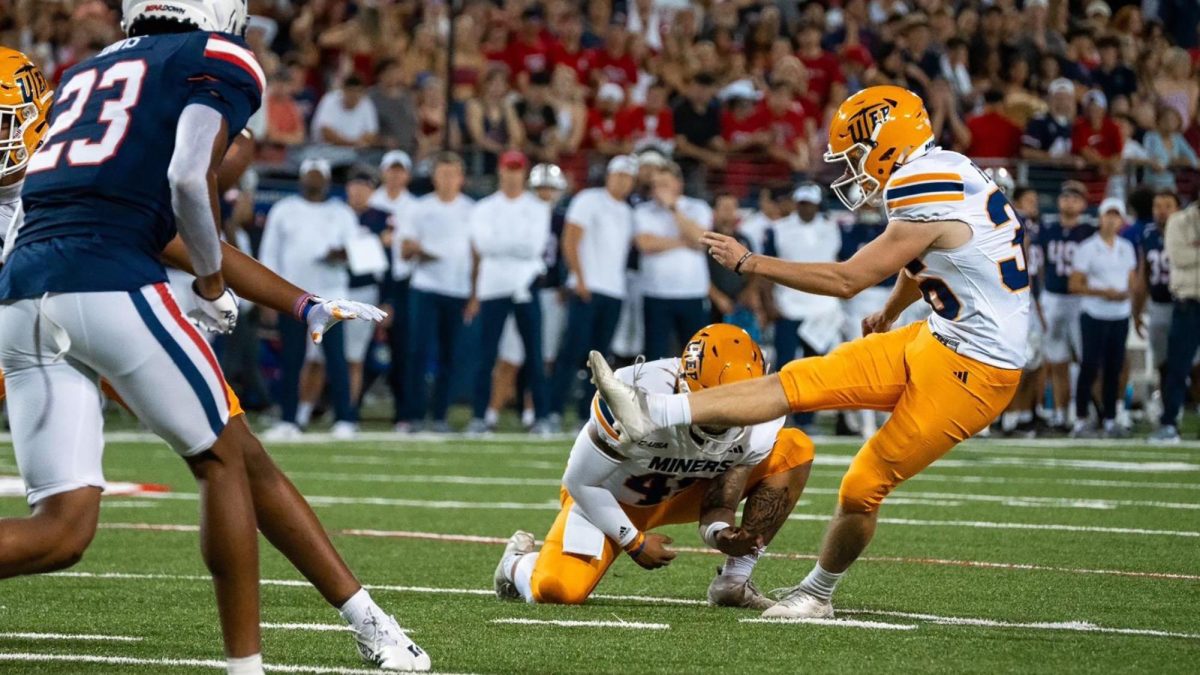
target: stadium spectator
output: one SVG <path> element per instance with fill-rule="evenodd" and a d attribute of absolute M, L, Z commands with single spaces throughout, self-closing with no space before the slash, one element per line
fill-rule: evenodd
<path fill-rule="evenodd" d="M 386 320 L 390 362 L 388 381 L 393 397 L 393 424 L 400 424 L 404 419 L 406 345 L 408 332 L 410 285 L 413 263 L 403 257 L 403 241 L 412 238 L 413 225 L 411 211 L 417 199 L 407 190 L 411 177 L 412 164 L 410 156 L 405 151 L 396 150 L 385 153 L 380 164 L 382 183 L 371 196 L 370 205 L 390 214 L 391 239 L 390 244 L 390 282 L 383 285 L 382 309 L 389 314 Z"/>
<path fill-rule="evenodd" d="M 532 396 L 537 421 L 543 424 L 548 414 L 546 401 L 543 364 L 541 304 L 533 286 L 545 270 L 543 255 L 551 232 L 551 212 L 548 204 L 524 188 L 528 161 L 521 152 L 509 150 L 499 158 L 499 190 L 476 203 L 470 217 L 470 235 L 473 261 L 472 290 L 466 311 L 467 320 L 479 319 L 481 330 L 477 368 L 473 381 L 473 416 L 467 429 L 468 433 L 483 433 L 491 430 L 485 416 L 492 392 L 492 379 L 503 330 L 509 317 L 514 317 L 523 347 L 526 382 Z"/>
<path fill-rule="evenodd" d="M 711 321 L 730 323 L 742 327 L 757 341 L 761 336 L 759 317 L 763 310 L 757 282 L 752 279 L 733 272 L 709 257 L 707 262 L 711 281 L 710 298 L 712 307 Z M 727 193 L 716 195 L 713 207 L 713 231 L 733 237 L 750 251 L 755 249 L 754 242 L 740 231 L 741 218 L 739 213 L 737 196 Z"/>
<path fill-rule="evenodd" d="M 1104 92 L 1109 101 L 1116 102 L 1122 98 L 1129 100 L 1137 90 L 1137 77 L 1133 70 L 1121 60 L 1120 43 L 1119 39 L 1114 36 L 1106 36 L 1097 41 L 1100 61 L 1098 67 L 1092 71 L 1092 82 Z"/>
<path fill-rule="evenodd" d="M 331 169 L 325 160 L 309 159 L 300 166 L 299 195 L 286 197 L 276 202 L 268 213 L 260 249 L 261 262 L 287 280 L 322 297 L 339 298 L 347 295 L 346 248 L 358 229 L 358 220 L 354 212 L 342 200 L 329 197 Z M 357 430 L 350 394 L 346 362 L 344 328 L 341 323 L 327 331 L 319 346 L 312 343 L 305 323 L 293 317 L 279 316 L 277 321 L 281 344 L 280 421 L 263 435 L 272 440 L 285 440 L 297 438 L 309 422 L 327 379 L 336 417 L 332 432 L 338 438 L 352 438 Z"/>
<path fill-rule="evenodd" d="M 408 153 L 416 152 L 417 142 L 417 119 L 415 103 L 404 82 L 404 69 L 400 62 L 388 59 L 380 62 L 377 68 L 377 84 L 370 89 L 368 96 L 377 111 L 379 124 L 378 139 L 379 145 L 388 150 L 402 150 Z"/>
<path fill-rule="evenodd" d="M 980 113 L 968 117 L 965 121 L 965 126 L 969 134 L 959 142 L 966 147 L 966 154 L 972 158 L 985 159 L 1014 159 L 1019 155 L 1021 147 L 1022 131 L 1002 110 L 1004 95 L 1001 91 L 993 89 L 985 92 L 983 109 Z"/>
<path fill-rule="evenodd" d="M 782 364 L 797 358 L 824 354 L 840 341 L 842 322 L 840 304 L 837 298 L 806 293 L 775 284 L 772 290 L 772 305 L 778 318 L 775 323 L 775 360 Z M 766 234 L 764 253 L 784 260 L 806 262 L 836 262 L 841 246 L 840 227 L 821 210 L 822 192 L 819 186 L 809 183 L 801 186 L 786 198 L 796 205 L 794 211 L 782 219 L 774 221 Z M 795 416 L 801 427 L 810 426 L 815 418 L 811 412 Z"/>
<path fill-rule="evenodd" d="M 822 109 L 830 105 L 839 103 L 846 95 L 842 70 L 836 55 L 822 47 L 822 29 L 818 24 L 809 23 L 802 26 L 797 35 L 797 55 L 809 73 L 809 87 L 815 97 L 817 105 Z"/>
<path fill-rule="evenodd" d="M 1142 180 L 1144 186 L 1154 190 L 1176 190 L 1176 171 L 1182 168 L 1200 169 L 1200 161 L 1195 150 L 1189 145 L 1181 132 L 1182 123 L 1178 110 L 1168 106 L 1162 106 L 1159 110 L 1156 128 L 1145 133 L 1143 143 L 1150 167 L 1144 174 Z"/>
<path fill-rule="evenodd" d="M 409 312 L 409 330 L 405 370 L 407 379 L 404 423 L 396 426 L 401 431 L 418 430 L 429 413 L 432 419 L 430 430 L 441 433 L 449 431 L 447 419 L 451 382 L 463 375 L 461 365 L 455 356 L 466 319 L 465 310 L 471 291 L 471 271 L 470 216 L 474 202 L 462 193 L 465 177 L 463 160 L 453 152 L 441 152 L 433 158 L 433 193 L 417 199 L 410 212 L 411 228 L 401 246 L 402 257 L 415 263 L 410 285 Z M 427 404 L 426 378 L 431 359 L 435 364 L 432 404 Z"/>
<path fill-rule="evenodd" d="M 303 144 L 306 139 L 306 131 L 304 116 L 295 98 L 295 84 L 292 73 L 287 69 L 281 69 L 270 78 L 265 106 L 267 123 L 264 143 L 284 148 Z"/>
<path fill-rule="evenodd" d="M 369 169 L 355 168 L 349 176 L 346 185 L 346 202 L 356 215 L 360 227 L 356 237 L 377 243 L 380 252 L 385 250 L 385 241 L 390 244 L 392 236 L 391 212 L 370 205 L 378 180 Z M 376 332 L 376 327 L 373 323 L 364 321 L 348 321 L 344 330 L 345 354 L 349 377 L 349 387 L 351 400 L 357 408 L 363 392 L 364 372 L 364 363 Z M 350 272 L 348 290 L 344 297 L 354 301 L 378 306 L 382 300 L 382 281 L 391 271 L 385 268 L 375 273 L 365 272 L 357 274 Z"/>
<path fill-rule="evenodd" d="M 1048 111 L 1037 115 L 1028 122 L 1022 137 L 1022 148 L 1020 153 L 1023 158 L 1045 162 L 1062 162 L 1082 166 L 1082 158 L 1072 154 L 1072 135 L 1077 116 L 1076 91 L 1074 83 L 1064 77 L 1051 81 L 1048 88 L 1049 98 Z"/>
<path fill-rule="evenodd" d="M 638 205 L 634 211 L 634 240 L 641 257 L 640 281 L 643 294 L 643 316 L 645 335 L 644 355 L 651 360 L 678 353 L 688 338 L 705 325 L 708 319 L 710 286 L 707 257 L 699 240 L 703 233 L 712 229 L 712 210 L 704 201 L 683 195 L 683 182 L 681 169 L 673 163 L 653 173 L 652 199 Z"/>
<path fill-rule="evenodd" d="M 637 64 L 629 50 L 630 36 L 624 25 L 619 22 L 619 17 L 604 29 L 603 47 L 592 51 L 587 60 L 589 70 L 588 75 L 590 81 L 595 84 L 611 83 L 625 89 L 635 84 L 638 78 Z M 604 4 L 598 2 L 591 5 Z"/>
<path fill-rule="evenodd" d="M 1193 75 L 1193 67 L 1190 57 L 1184 49 L 1176 47 L 1167 50 L 1162 56 L 1162 66 L 1152 83 L 1153 91 L 1161 103 L 1176 110 L 1184 122 L 1184 128 L 1189 127 L 1197 118 L 1197 110 L 1200 103 L 1200 85 Z"/>
<path fill-rule="evenodd" d="M 354 148 L 364 148 L 373 146 L 377 140 L 379 128 L 378 114 L 373 103 L 366 95 L 366 90 L 362 79 L 356 75 L 349 75 L 341 87 L 326 94 L 318 104 L 312 120 L 312 136 L 314 140 L 332 145 Z"/>
<path fill-rule="evenodd" d="M 1168 338 L 1165 386 L 1163 392 L 1163 408 L 1158 427 L 1150 439 L 1156 442 L 1179 442 L 1178 419 L 1183 406 L 1188 381 L 1195 355 L 1200 342 L 1200 248 L 1195 245 L 1200 239 L 1200 203 L 1194 203 L 1170 217 L 1167 222 L 1165 238 L 1165 249 L 1170 265 L 1169 287 L 1174 304 Z"/>
<path fill-rule="evenodd" d="M 574 74 L 578 83 L 586 83 L 590 56 L 582 41 L 584 35 L 582 19 L 577 10 L 569 10 L 564 18 L 557 26 L 557 40 L 551 55 L 552 71 L 564 67 Z"/>
<path fill-rule="evenodd" d="M 685 96 L 676 102 L 672 110 L 675 133 L 675 155 L 686 174 L 695 178 L 687 184 L 688 192 L 693 194 L 702 193 L 697 188 L 705 183 L 708 169 L 719 169 L 725 165 L 725 147 L 722 133 L 720 104 L 715 98 L 714 79 L 706 73 L 698 73 L 688 85 Z"/>
<path fill-rule="evenodd" d="M 557 144 L 563 154 L 572 155 L 579 151 L 585 139 L 588 128 L 588 112 L 583 95 L 584 89 L 575 78 L 574 71 L 564 65 L 557 66 L 552 75 L 549 95 L 555 114 L 556 122 Z"/>
<path fill-rule="evenodd" d="M 490 174 L 495 171 L 498 156 L 506 150 L 519 147 L 523 144 L 523 131 L 520 119 L 509 95 L 508 74 L 504 68 L 493 68 L 486 73 L 481 86 L 482 90 L 480 97 L 470 99 L 467 103 L 465 113 L 468 136 L 472 144 L 483 151 L 484 162 L 483 167 L 484 172 Z"/>
<path fill-rule="evenodd" d="M 1075 121 L 1072 133 L 1072 151 L 1106 175 L 1118 169 L 1123 143 L 1120 132 L 1112 118 L 1107 114 L 1108 102 L 1101 90 L 1092 89 L 1083 96 L 1084 114 Z"/>
<path fill-rule="evenodd" d="M 646 88 L 645 101 L 642 105 L 629 108 L 626 114 L 629 118 L 628 125 L 632 141 L 633 150 L 639 152 L 650 147 L 666 155 L 672 154 L 675 142 L 675 130 L 672 110 L 668 106 L 669 92 L 665 83 L 661 80 L 656 79 Z"/>
<path fill-rule="evenodd" d="M 530 75 L 524 96 L 513 103 L 514 110 L 521 124 L 524 154 L 539 161 L 552 162 L 557 159 L 560 141 L 556 111 L 549 102 L 548 91 L 551 76 L 547 70 Z"/>
<path fill-rule="evenodd" d="M 1082 340 L 1082 351 L 1075 395 L 1076 421 L 1071 436 L 1076 437 L 1091 437 L 1101 434 L 1108 437 L 1127 437 L 1129 432 L 1116 424 L 1119 384 L 1124 363 L 1131 311 L 1131 292 L 1141 283 L 1137 273 L 1137 260 L 1133 245 L 1118 233 L 1126 224 L 1125 205 L 1121 199 L 1107 198 L 1100 205 L 1100 224 L 1097 233 L 1080 244 L 1075 252 L 1069 284 L 1071 292 L 1082 297 L 1080 320 Z M 1093 400 L 1093 385 L 1102 371 L 1099 424 L 1089 421 L 1089 414 Z"/>
<path fill-rule="evenodd" d="M 569 272 L 567 287 L 571 295 L 568 304 L 567 325 L 555 363 L 551 386 L 550 405 L 557 424 L 561 424 L 561 415 L 578 379 L 577 375 L 589 350 L 597 350 L 608 355 L 626 291 L 625 271 L 633 234 L 633 212 L 625 201 L 631 192 L 638 169 L 634 157 L 622 155 L 609 160 L 604 187 L 582 190 L 573 197 L 567 210 L 562 242 L 562 256 Z M 586 420 L 594 388 L 584 383 L 584 394 L 579 400 L 580 420 Z"/>
<path fill-rule="evenodd" d="M 602 156 L 612 156 L 626 154 L 632 151 L 632 130 L 630 126 L 630 117 L 622 112 L 626 93 L 620 85 L 608 81 L 598 88 L 595 105 L 588 113 L 586 144 L 588 148 L 594 150 Z"/>
<path fill-rule="evenodd" d="M 523 91 L 527 86 L 531 76 L 542 74 L 548 75 L 552 66 L 552 57 L 555 50 L 554 40 L 547 34 L 544 12 L 539 4 L 529 4 L 522 12 L 516 29 L 511 36 L 505 51 L 506 62 L 519 88 Z"/>
<path fill-rule="evenodd" d="M 816 122 L 807 116 L 801 104 L 796 101 L 791 86 L 781 80 L 773 80 L 769 85 L 767 93 L 755 113 L 756 123 L 767 132 L 766 154 L 769 159 L 783 169 L 784 175 L 790 179 L 789 173 L 799 173 L 807 171 L 810 167 L 809 138 L 815 136 Z M 765 168 L 766 173 L 770 174 L 770 168 Z"/>

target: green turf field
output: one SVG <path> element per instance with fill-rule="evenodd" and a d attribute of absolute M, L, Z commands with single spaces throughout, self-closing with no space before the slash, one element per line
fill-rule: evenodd
<path fill-rule="evenodd" d="M 704 607 L 704 592 L 720 557 L 696 551 L 683 553 L 670 568 L 651 573 L 619 560 L 587 606 L 563 608 L 498 602 L 491 594 L 491 575 L 505 539 L 517 527 L 543 534 L 551 522 L 568 443 L 505 439 L 377 440 L 345 444 L 319 442 L 273 447 L 272 452 L 315 506 L 348 561 L 373 594 L 430 653 L 438 671 L 483 673 L 1026 672 L 1200 673 L 1200 446 L 1089 445 L 972 441 L 902 488 L 884 505 L 878 537 L 834 597 L 839 621 L 828 625 L 756 624 L 757 612 Z M 170 498 L 108 497 L 96 541 L 82 563 L 63 575 L 0 581 L 0 673 L 214 673 L 221 654 L 213 600 L 197 550 L 195 488 L 183 464 L 164 445 L 125 434 L 107 446 L 108 480 L 164 483 L 174 490 Z M 349 635 L 335 630 L 341 620 L 277 553 L 263 546 L 264 654 L 269 664 L 293 666 L 281 672 L 364 672 Z M 754 575 L 766 590 L 794 584 L 809 570 L 843 470 L 856 444 L 822 440 L 808 491 Z M 681 546 L 701 547 L 694 526 L 668 528 Z M 24 513 L 22 498 L 0 498 L 0 517 Z M 0 475 L 16 475 L 10 445 L 0 445 Z M 599 627 L 511 623 L 515 620 L 606 622 Z"/>

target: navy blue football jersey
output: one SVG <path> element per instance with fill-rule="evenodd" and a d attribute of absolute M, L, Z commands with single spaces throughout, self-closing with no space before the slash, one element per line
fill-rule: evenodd
<path fill-rule="evenodd" d="M 1041 267 L 1043 287 L 1046 292 L 1061 294 L 1068 294 L 1068 284 L 1074 252 L 1081 242 L 1095 234 L 1096 228 L 1090 221 L 1083 218 L 1072 228 L 1064 228 L 1057 214 L 1051 214 L 1044 217 L 1039 229 L 1037 245 L 1041 248 Z"/>
<path fill-rule="evenodd" d="M 848 260 L 862 248 L 882 234 L 886 228 L 881 224 L 854 223 L 840 226 L 841 232 L 841 247 L 838 257 L 839 262 Z M 896 282 L 896 276 L 894 275 L 876 285 L 884 287 L 893 287 Z"/>
<path fill-rule="evenodd" d="M 12 254 L 0 274 L 0 299 L 32 298 L 47 292 L 129 291 L 167 278 L 157 255 L 176 232 L 167 172 L 174 152 L 177 123 L 184 108 L 194 103 L 214 108 L 226 121 L 230 140 L 237 135 L 260 104 L 266 78 L 243 40 L 229 35 L 197 32 L 126 38 L 65 72 L 55 95 L 48 135 L 29 163 L 22 196 L 26 215 Z M 194 161 L 208 163 L 209 157 L 196 157 Z"/>
<path fill-rule="evenodd" d="M 358 215 L 359 223 L 376 235 L 381 235 L 390 225 L 390 214 L 379 209 L 369 207 Z M 361 274 L 357 275 L 350 273 L 349 288 L 357 288 L 370 286 L 380 283 L 374 274 Z M 390 270 L 384 272 L 386 278 L 390 278 Z M 386 253 L 390 259 L 390 252 L 385 248 Z"/>
<path fill-rule="evenodd" d="M 562 287 L 567 277 L 567 271 L 565 262 L 560 254 L 562 237 L 565 224 L 566 200 L 561 200 L 552 207 L 551 224 L 551 234 L 543 256 L 546 272 L 536 280 L 534 286 L 540 289 L 552 289 Z"/>
<path fill-rule="evenodd" d="M 1170 303 L 1173 299 L 1169 288 L 1170 268 L 1165 249 L 1165 239 L 1163 231 L 1153 223 L 1148 223 L 1143 230 L 1140 245 L 1141 252 L 1145 261 L 1145 272 L 1148 294 L 1152 301 L 1162 303 Z"/>

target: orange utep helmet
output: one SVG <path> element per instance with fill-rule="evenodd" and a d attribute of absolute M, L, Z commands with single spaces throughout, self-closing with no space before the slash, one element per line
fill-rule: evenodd
<path fill-rule="evenodd" d="M 894 171 L 917 152 L 923 152 L 933 141 L 933 133 L 928 114 L 920 97 L 901 87 L 886 85 L 867 88 L 847 98 L 836 111 L 830 125 L 828 150 L 824 156 L 826 162 L 846 161 L 847 172 L 831 186 L 845 205 L 853 211 L 873 201 L 885 186 Z"/>
<path fill-rule="evenodd" d="M 39 147 L 48 128 L 48 118 L 53 96 L 53 91 L 39 69 L 21 52 L 5 47 L 0 47 L 0 178 L 17 173 L 25 167 L 35 150 Z"/>
<path fill-rule="evenodd" d="M 681 360 L 683 381 L 690 392 L 754 378 L 764 375 L 766 368 L 761 349 L 745 330 L 729 324 L 717 323 L 704 327 L 693 336 L 685 346 Z"/>

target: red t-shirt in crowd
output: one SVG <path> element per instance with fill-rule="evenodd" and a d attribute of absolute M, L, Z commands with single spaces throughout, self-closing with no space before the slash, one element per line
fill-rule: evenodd
<path fill-rule="evenodd" d="M 555 43 L 554 48 L 551 53 L 551 60 L 552 68 L 556 68 L 560 65 L 565 65 L 574 70 L 580 83 L 585 83 L 591 67 L 590 60 L 590 52 L 580 47 L 573 53 L 559 43 Z"/>
<path fill-rule="evenodd" d="M 615 83 L 624 87 L 632 86 L 637 80 L 637 66 L 635 61 L 628 53 L 619 57 L 614 56 L 604 49 L 589 50 L 587 57 L 590 72 L 600 72 L 602 80 Z"/>
<path fill-rule="evenodd" d="M 1106 116 L 1101 123 L 1099 128 L 1093 127 L 1086 118 L 1081 116 L 1076 120 L 1072 134 L 1072 152 L 1078 154 L 1085 148 L 1093 148 L 1101 157 L 1108 158 L 1115 157 L 1121 153 L 1123 148 L 1123 141 L 1118 126 L 1110 117 Z"/>
<path fill-rule="evenodd" d="M 737 118 L 729 110 L 722 112 L 721 123 L 721 134 L 725 141 L 731 144 L 737 144 L 745 141 L 746 137 L 763 129 L 762 121 L 756 113 L 752 113 L 741 120 Z"/>
<path fill-rule="evenodd" d="M 585 139 L 585 146 L 593 149 L 600 141 L 623 141 L 632 138 L 631 118 L 628 113 L 620 110 L 612 117 L 604 117 L 598 109 L 593 108 L 588 110 L 587 123 L 587 131 Z"/>
<path fill-rule="evenodd" d="M 636 146 L 640 141 L 660 140 L 671 141 L 675 137 L 673 115 L 669 108 L 665 108 L 655 113 L 648 113 L 644 107 L 638 106 L 627 110 L 625 114 L 628 118 L 625 123 Z"/>
<path fill-rule="evenodd" d="M 764 100 L 759 105 L 750 119 L 753 120 L 756 130 L 765 130 L 769 132 L 772 144 L 788 148 L 793 148 L 796 138 L 804 136 L 806 116 L 803 108 L 800 104 L 794 103 L 778 113 L 774 112 Z"/>
<path fill-rule="evenodd" d="M 555 43 L 552 39 L 538 37 L 531 43 L 524 42 L 520 36 L 514 36 L 505 50 L 505 60 L 514 76 L 521 73 L 533 73 L 550 72 Z"/>
<path fill-rule="evenodd" d="M 839 60 L 835 55 L 827 51 L 823 51 L 819 56 L 812 58 L 807 58 L 801 55 L 797 55 L 808 70 L 809 80 L 809 90 L 816 95 L 819 105 L 824 106 L 828 101 L 832 84 L 845 81 Z"/>
<path fill-rule="evenodd" d="M 974 158 L 1015 158 L 1020 154 L 1022 129 L 1001 113 L 992 110 L 968 117 L 965 121 L 972 138 L 967 154 Z"/>

